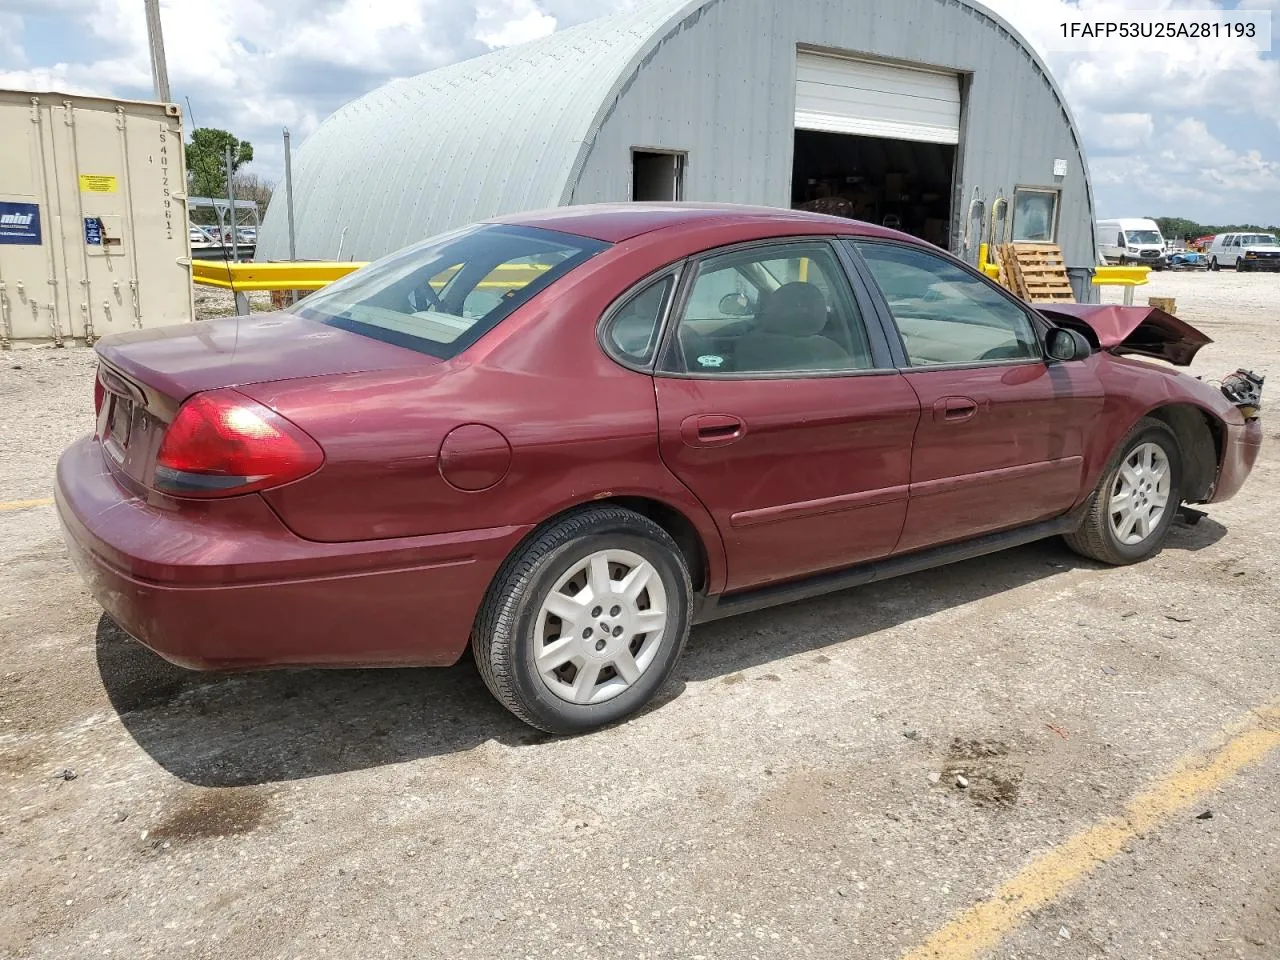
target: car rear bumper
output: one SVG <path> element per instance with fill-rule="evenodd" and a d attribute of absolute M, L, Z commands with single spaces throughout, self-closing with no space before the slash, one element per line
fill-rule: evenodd
<path fill-rule="evenodd" d="M 354 543 L 318 543 L 293 536 L 258 495 L 190 503 L 140 496 L 119 485 L 96 442 L 89 437 L 70 446 L 59 459 L 55 500 L 72 559 L 96 599 L 123 629 L 169 661 L 193 669 L 248 669 L 278 666 L 384 666 L 447 665 L 457 660 L 467 644 L 475 613 L 495 572 L 529 527 L 508 527 Z"/>
<path fill-rule="evenodd" d="M 1217 482 L 1209 502 L 1213 503 L 1222 502 L 1234 496 L 1244 484 L 1258 458 L 1261 448 L 1263 436 L 1261 421 L 1253 418 L 1242 425 L 1227 424 L 1223 456 Z"/>

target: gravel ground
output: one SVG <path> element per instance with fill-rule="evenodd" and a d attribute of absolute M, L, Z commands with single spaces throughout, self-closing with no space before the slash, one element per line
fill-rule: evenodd
<path fill-rule="evenodd" d="M 193 292 L 193 301 L 196 320 L 210 319 L 217 317 L 235 315 L 235 295 L 230 291 L 197 285 Z M 271 292 L 256 291 L 247 294 L 251 312 L 263 312 L 272 310 Z"/>
<path fill-rule="evenodd" d="M 1186 753 L 1219 743 L 1223 726 L 1280 697 L 1280 431 L 1270 427 L 1262 458 L 1243 493 L 1194 527 L 1176 526 L 1162 555 L 1135 567 L 1105 570 L 1052 542 L 696 629 L 677 677 L 656 708 L 626 725 L 576 740 L 553 740 L 523 727 L 490 700 L 470 662 L 446 670 L 287 672 L 229 677 L 191 674 L 166 665 L 105 622 L 69 567 L 50 507 L 0 513 L 0 957 L 260 958 L 281 957 L 887 958 L 899 955 L 1052 846 L 1116 810 Z M 1038 910 L 992 954 L 1001 958 L 1275 958 L 1280 955 L 1280 758 L 1274 753 L 1208 798 L 1212 820 L 1186 816 L 1140 837 L 1068 894 Z M 90 426 L 92 358 L 88 350 L 31 349 L 0 356 L 0 502 L 49 496 L 56 453 Z M 1217 376 L 1243 365 L 1274 373 L 1280 365 L 1280 276 L 1162 273 L 1138 294 L 1176 297 L 1179 314 L 1214 336 L 1193 372 Z"/>

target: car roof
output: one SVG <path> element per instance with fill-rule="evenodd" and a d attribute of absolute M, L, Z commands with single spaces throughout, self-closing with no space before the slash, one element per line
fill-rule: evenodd
<path fill-rule="evenodd" d="M 814 233 L 891 237 L 919 243 L 914 237 L 868 223 L 847 218 L 773 207 L 717 203 L 633 202 L 568 206 L 510 215 L 490 221 L 559 231 L 611 243 L 617 243 L 648 233 L 674 227 L 703 225 L 708 223 L 813 224 Z"/>

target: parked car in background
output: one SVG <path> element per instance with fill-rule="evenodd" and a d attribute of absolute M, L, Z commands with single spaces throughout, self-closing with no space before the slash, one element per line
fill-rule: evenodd
<path fill-rule="evenodd" d="M 1136 563 L 1159 549 L 1181 504 L 1226 501 L 1243 485 L 1262 443 L 1254 383 L 1222 388 L 1177 372 L 1209 338 L 1153 307 L 1025 304 L 960 260 L 909 235 L 848 219 L 767 208 L 634 204 L 568 208 L 505 218 L 431 238 L 365 267 L 282 312 L 112 335 L 97 342 L 96 432 L 66 449 L 58 465 L 56 500 L 72 555 L 97 599 L 124 629 L 170 661 L 198 669 L 242 669 L 289 665 L 447 665 L 471 648 L 489 690 L 517 716 L 542 729 L 567 734 L 614 722 L 642 708 L 671 675 L 692 625 L 1062 534 L 1075 551 L 1108 564 Z"/>
<path fill-rule="evenodd" d="M 1096 239 L 1100 254 L 1106 262 L 1123 265 L 1132 264 L 1145 265 L 1160 271 L 1165 265 L 1165 240 L 1154 220 L 1142 218 L 1120 219 L 1100 220 L 1096 222 Z"/>
<path fill-rule="evenodd" d="M 1223 266 L 1229 266 L 1241 272 L 1256 270 L 1280 271 L 1280 243 L 1274 235 L 1241 232 L 1215 235 L 1207 251 L 1210 270 L 1218 270 Z"/>
<path fill-rule="evenodd" d="M 1179 271 L 1192 270 L 1203 270 L 1207 268 L 1207 259 L 1201 252 L 1191 249 L 1177 249 L 1166 252 L 1166 269 Z"/>

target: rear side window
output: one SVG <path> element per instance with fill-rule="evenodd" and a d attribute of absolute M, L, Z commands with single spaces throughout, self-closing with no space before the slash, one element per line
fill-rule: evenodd
<path fill-rule="evenodd" d="M 599 241 L 547 230 L 507 225 L 480 225 L 445 234 L 396 252 L 316 292 L 292 308 L 300 315 L 360 334 L 447 359 L 459 353 L 529 299 L 609 245 Z"/>
<path fill-rule="evenodd" d="M 618 359 L 629 364 L 647 365 L 652 359 L 657 346 L 663 316 L 675 284 L 675 276 L 670 274 L 650 283 L 624 300 L 612 313 L 606 322 L 604 336 L 606 349 Z"/>
<path fill-rule="evenodd" d="M 801 241 L 763 245 L 710 257 L 701 262 L 679 319 L 669 364 L 674 372 L 721 377 L 766 375 L 781 376 L 814 373 L 840 373 L 873 368 L 873 361 L 865 327 L 843 269 L 828 243 Z"/>

